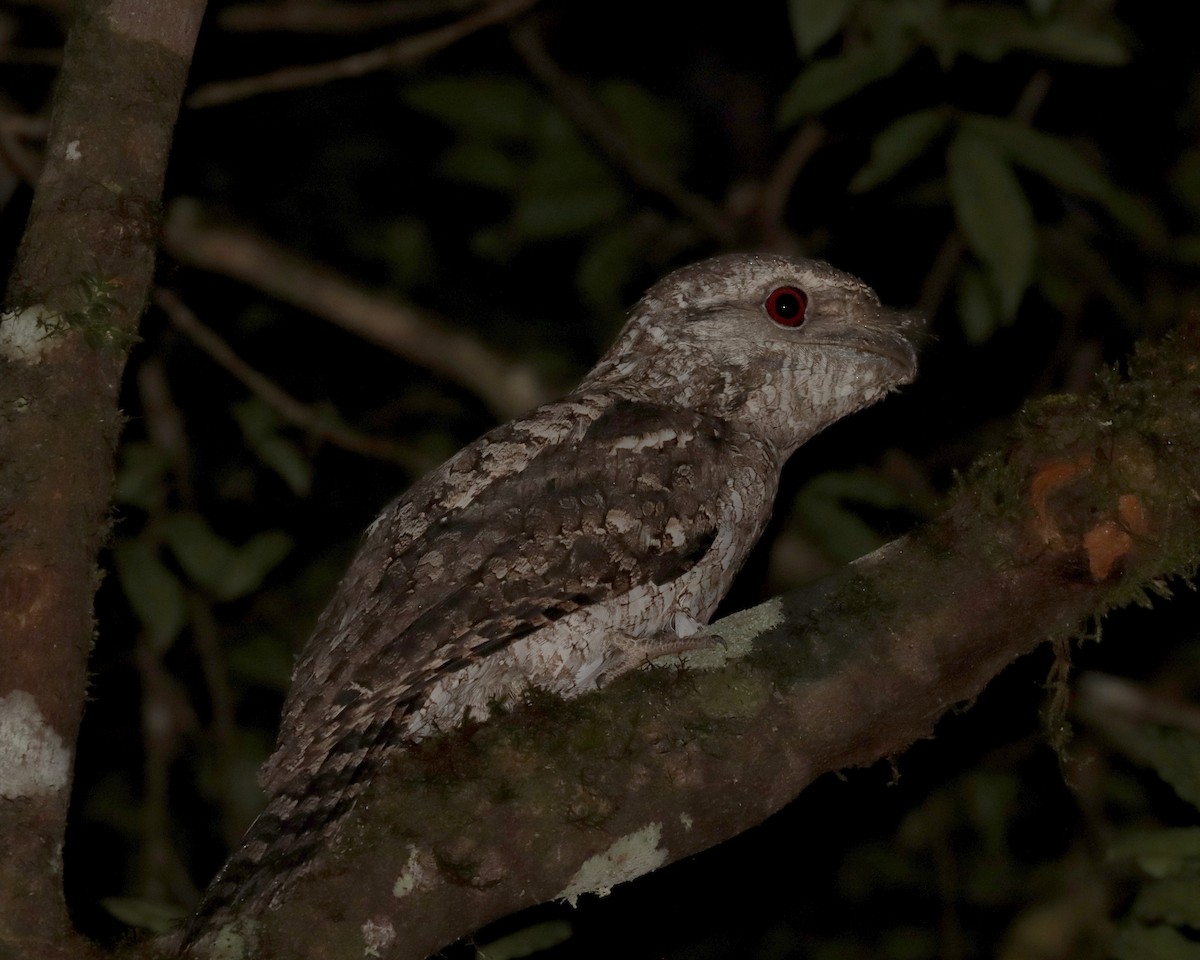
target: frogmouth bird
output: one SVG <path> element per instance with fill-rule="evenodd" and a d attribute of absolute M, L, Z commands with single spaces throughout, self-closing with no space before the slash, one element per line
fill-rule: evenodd
<path fill-rule="evenodd" d="M 270 909 L 314 852 L 328 842 L 387 757 L 424 737 L 488 715 L 492 703 L 513 701 L 533 686 L 567 698 L 587 692 L 656 657 L 701 646 L 706 624 L 768 521 L 781 469 L 798 447 L 833 422 L 872 403 L 915 376 L 917 320 L 885 308 L 866 284 L 823 263 L 772 255 L 720 256 L 680 269 L 654 285 L 632 310 L 614 345 L 571 393 L 489 432 L 414 485 L 377 517 L 298 661 L 276 749 L 261 773 L 268 804 L 211 888 L 189 934 L 192 941 L 207 936 L 235 912 Z"/>

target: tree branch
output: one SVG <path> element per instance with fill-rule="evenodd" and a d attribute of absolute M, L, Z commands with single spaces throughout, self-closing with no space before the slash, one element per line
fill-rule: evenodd
<path fill-rule="evenodd" d="M 413 68 L 434 54 L 479 30 L 508 20 L 531 8 L 537 0 L 496 0 L 492 4 L 453 23 L 378 48 L 320 64 L 290 67 L 255 76 L 211 83 L 197 89 L 188 99 L 188 106 L 194 108 L 222 105 L 262 94 L 319 85 L 334 80 L 361 76 L 386 69 Z"/>
<path fill-rule="evenodd" d="M 527 19 L 515 23 L 510 32 L 513 47 L 523 60 L 530 72 L 547 90 L 558 107 L 600 150 L 619 172 L 640 188 L 664 198 L 701 231 L 724 246 L 731 246 L 738 237 L 737 225 L 709 200 L 688 190 L 657 163 L 640 152 L 617 123 L 580 83 L 564 71 L 551 57 L 541 42 L 536 24 Z"/>
<path fill-rule="evenodd" d="M 217 15 L 218 26 L 232 32 L 248 32 L 269 31 L 330 34 L 345 34 L 369 31 L 450 14 L 461 14 L 482 5 L 482 0 L 376 0 L 370 4 L 337 2 L 326 0 L 302 0 L 302 2 L 247 2 L 226 8 Z"/>
<path fill-rule="evenodd" d="M 758 202 L 756 216 L 760 233 L 767 239 L 771 249 L 786 249 L 795 247 L 796 243 L 784 224 L 784 216 L 787 202 L 802 170 L 828 140 L 828 130 L 817 121 L 810 121 L 798 129 L 777 161 L 768 178 L 764 181 Z"/>
<path fill-rule="evenodd" d="M 169 145 L 204 4 L 201 0 L 90 0 L 78 3 L 57 87 L 45 160 L 0 321 L 0 850 L 0 953 L 7 957 L 81 956 L 72 934 L 61 891 L 61 851 L 70 786 L 71 759 L 84 701 L 98 550 L 106 534 L 119 417 L 116 402 L 121 374 L 146 300 L 154 259 L 158 209 Z"/>
<path fill-rule="evenodd" d="M 222 367 L 288 422 L 345 450 L 399 464 L 418 475 L 433 465 L 394 442 L 358 432 L 303 404 L 273 381 L 240 358 L 227 342 L 200 321 L 192 310 L 171 291 L 160 288 L 154 292 L 154 303 L 165 312 L 173 325 L 182 332 Z"/>
<path fill-rule="evenodd" d="M 714 625 L 729 647 L 691 658 L 685 671 L 668 665 L 632 674 L 596 694 L 569 703 L 536 696 L 501 719 L 416 745 L 370 787 L 338 840 L 315 860 L 303 881 L 260 916 L 242 916 L 221 935 L 259 957 L 321 957 L 362 951 L 393 960 L 422 958 L 509 912 L 551 899 L 595 893 L 712 846 L 764 820 L 822 773 L 893 756 L 932 731 L 938 718 L 957 703 L 970 700 L 1007 664 L 1045 641 L 1071 638 L 1085 619 L 1163 588 L 1163 578 L 1194 573 L 1200 527 L 1200 325 L 1195 322 L 1162 346 L 1140 349 L 1128 382 L 1106 384 L 1092 397 L 1054 397 L 1028 408 L 1008 449 L 983 461 L 938 520 L 826 580 Z"/>
<path fill-rule="evenodd" d="M 501 419 L 523 413 L 549 398 L 551 391 L 529 364 L 504 357 L 473 336 L 450 328 L 445 322 L 408 304 L 363 290 L 326 267 L 303 258 L 246 230 L 205 224 L 194 202 L 176 201 L 169 210 L 164 227 L 163 246 L 182 263 L 225 274 L 327 320 L 426 369 L 481 398 Z"/>

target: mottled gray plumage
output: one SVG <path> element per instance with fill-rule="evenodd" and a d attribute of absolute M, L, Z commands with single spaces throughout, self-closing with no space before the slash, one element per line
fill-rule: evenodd
<path fill-rule="evenodd" d="M 269 805 L 209 892 L 200 922 L 214 923 L 228 906 L 254 897 L 260 910 L 285 889 L 285 879 L 329 838 L 380 764 L 396 749 L 471 716 L 485 718 L 490 702 L 510 700 L 532 685 L 566 696 L 582 693 L 661 654 L 697 647 L 696 631 L 707 622 L 768 520 L 781 467 L 798 446 L 834 421 L 871 403 L 916 374 L 911 320 L 883 308 L 868 286 L 823 264 L 768 255 L 730 255 L 686 267 L 658 282 L 638 303 L 612 349 L 570 395 L 494 430 L 448 461 L 387 507 L 375 522 L 299 661 L 284 713 L 278 749 L 262 770 Z M 804 323 L 791 329 L 772 321 L 767 305 L 773 290 L 801 289 L 809 298 Z"/>

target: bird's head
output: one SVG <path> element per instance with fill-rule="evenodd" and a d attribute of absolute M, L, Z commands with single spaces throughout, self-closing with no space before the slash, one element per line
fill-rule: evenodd
<path fill-rule="evenodd" d="M 652 287 L 634 308 L 614 345 L 584 381 L 580 389 L 609 389 L 640 400 L 663 403 L 735 421 L 768 441 L 784 456 L 835 420 L 864 407 L 916 376 L 916 344 L 924 325 L 914 317 L 882 307 L 874 291 L 860 280 L 820 262 L 765 254 L 733 254 L 712 258 L 673 272 Z"/>

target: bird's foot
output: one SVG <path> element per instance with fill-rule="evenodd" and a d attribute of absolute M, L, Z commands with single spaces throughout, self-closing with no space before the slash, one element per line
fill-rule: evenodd
<path fill-rule="evenodd" d="M 619 635 L 613 637 L 613 644 L 620 652 L 615 664 L 607 671 L 605 682 L 609 682 L 615 677 L 662 658 L 718 647 L 725 648 L 726 644 L 723 638 L 716 634 L 699 632 L 704 626 L 688 615 L 680 613 L 676 615 L 672 623 L 674 630 L 646 637 Z"/>

